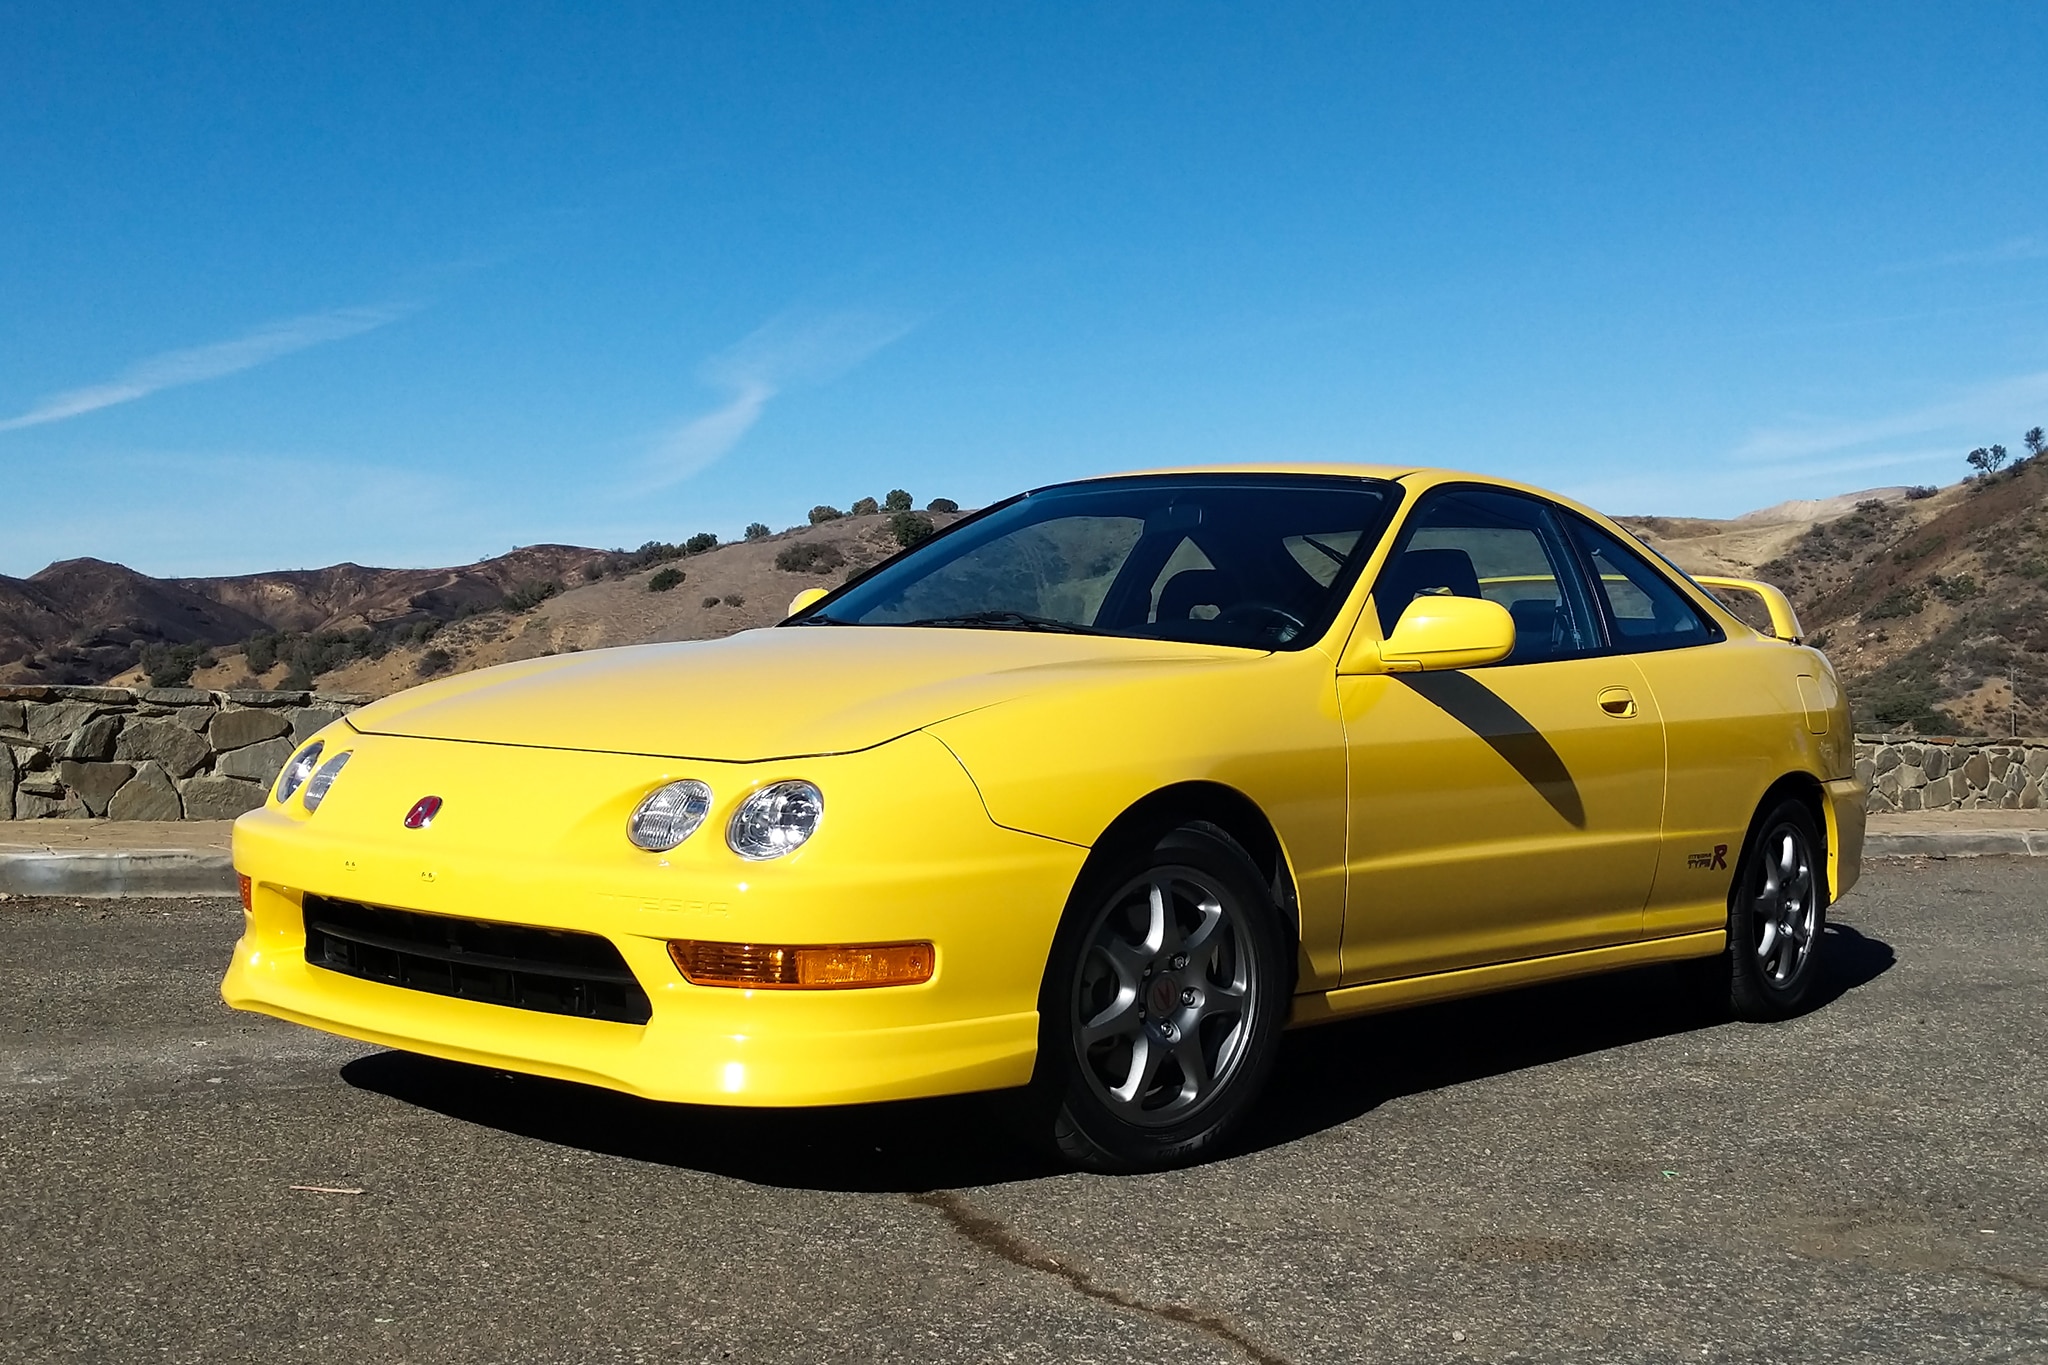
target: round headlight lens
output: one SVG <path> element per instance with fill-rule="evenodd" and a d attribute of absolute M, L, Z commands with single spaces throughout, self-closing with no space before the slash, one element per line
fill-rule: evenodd
<path fill-rule="evenodd" d="M 731 818 L 727 833 L 729 846 L 743 858 L 758 861 L 780 857 L 803 845 L 815 832 L 822 818 L 823 801 L 820 789 L 805 781 L 781 781 L 762 788 L 744 801 Z"/>
<path fill-rule="evenodd" d="M 277 779 L 275 795 L 279 804 L 287 801 L 307 780 L 315 771 L 324 747 L 323 742 L 315 741 L 303 749 L 288 762 Z"/>
<path fill-rule="evenodd" d="M 695 832 L 709 812 L 713 792 L 705 782 L 692 779 L 674 782 L 657 789 L 642 800 L 628 820 L 628 840 L 642 850 L 661 852 L 673 849 Z"/>
<path fill-rule="evenodd" d="M 330 758 L 318 768 L 307 782 L 302 800 L 305 808 L 310 813 L 318 809 L 351 756 L 350 752 L 344 751 Z"/>

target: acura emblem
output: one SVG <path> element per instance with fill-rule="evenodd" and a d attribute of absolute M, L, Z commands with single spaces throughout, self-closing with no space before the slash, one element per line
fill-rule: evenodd
<path fill-rule="evenodd" d="M 441 808 L 443 803 L 441 797 L 430 795 L 421 798 L 411 807 L 404 819 L 404 826 L 409 829 L 423 829 L 430 825 Z"/>

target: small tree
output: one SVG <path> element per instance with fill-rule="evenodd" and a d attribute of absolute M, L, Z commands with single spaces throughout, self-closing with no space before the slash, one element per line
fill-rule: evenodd
<path fill-rule="evenodd" d="M 812 526 L 839 519 L 845 514 L 830 505 L 819 505 L 813 507 L 809 513 L 809 521 Z"/>
<path fill-rule="evenodd" d="M 752 542 L 764 540 L 771 535 L 771 529 L 764 523 L 754 522 L 747 525 L 744 532 L 745 541 Z"/>
<path fill-rule="evenodd" d="M 889 529 L 899 545 L 908 548 L 931 536 L 936 529 L 930 517 L 908 510 L 895 512 L 890 518 Z"/>
<path fill-rule="evenodd" d="M 684 549 L 687 554 L 693 555 L 700 554 L 718 547 L 720 541 L 715 533 L 704 532 L 691 536 L 684 544 Z"/>
<path fill-rule="evenodd" d="M 954 513 L 959 511 L 959 504 L 954 500 L 948 498 L 940 497 L 932 500 L 927 506 L 928 511 L 939 513 Z"/>
<path fill-rule="evenodd" d="M 2042 427 L 2036 426 L 2024 434 L 2023 441 L 2031 456 L 2037 457 L 2042 455 L 2048 448 L 2048 439 L 2044 439 L 2044 431 Z"/>
<path fill-rule="evenodd" d="M 858 516 L 875 515 L 881 510 L 875 498 L 865 497 L 854 502 L 850 510 L 850 515 Z"/>
<path fill-rule="evenodd" d="M 686 579 L 683 570 L 671 567 L 658 570 L 648 581 L 648 590 L 654 592 L 667 592 L 679 585 Z"/>
<path fill-rule="evenodd" d="M 1966 455 L 1966 462 L 1974 469 L 1978 471 L 1977 477 L 1988 480 L 2007 460 L 2007 451 L 2003 446 L 1995 444 L 1987 448 L 1978 448 Z"/>
<path fill-rule="evenodd" d="M 901 488 L 892 490 L 887 494 L 883 504 L 883 509 L 893 513 L 910 512 L 913 506 L 911 495 Z"/>

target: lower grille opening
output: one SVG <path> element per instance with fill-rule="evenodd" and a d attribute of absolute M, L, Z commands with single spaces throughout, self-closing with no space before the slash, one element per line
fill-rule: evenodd
<path fill-rule="evenodd" d="M 310 895 L 305 898 L 306 960 L 313 966 L 389 985 L 523 1009 L 634 1024 L 648 1023 L 651 1003 L 612 942 L 599 935 L 412 912 Z"/>

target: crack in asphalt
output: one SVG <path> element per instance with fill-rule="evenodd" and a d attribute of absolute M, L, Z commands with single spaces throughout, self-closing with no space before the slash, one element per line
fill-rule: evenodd
<path fill-rule="evenodd" d="M 1260 1365 L 1294 1365 L 1290 1360 L 1256 1341 L 1242 1328 L 1222 1314 L 1174 1303 L 1156 1303 L 1094 1280 L 1084 1269 L 1066 1264 L 951 1190 L 939 1190 L 909 1195 L 911 1202 L 939 1211 L 971 1243 L 1019 1267 L 1056 1277 L 1087 1298 L 1199 1330 L 1240 1350 Z"/>

